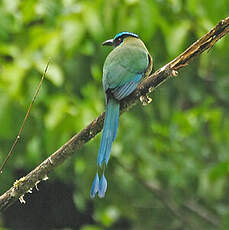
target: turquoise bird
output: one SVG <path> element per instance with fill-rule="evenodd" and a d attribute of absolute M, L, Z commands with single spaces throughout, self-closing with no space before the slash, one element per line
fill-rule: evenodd
<path fill-rule="evenodd" d="M 153 63 L 152 58 L 144 44 L 136 34 L 128 32 L 119 32 L 114 38 L 101 43 L 105 46 L 113 46 L 114 48 L 106 58 L 103 68 L 103 86 L 106 98 L 106 110 L 103 131 L 97 158 L 97 165 L 103 169 L 102 175 L 100 179 L 99 178 L 98 169 L 92 184 L 90 194 L 91 198 L 95 197 L 97 193 L 100 198 L 104 197 L 107 187 L 107 181 L 104 174 L 105 167 L 108 163 L 110 156 L 112 144 L 116 137 L 119 120 L 120 106 L 120 101 L 132 93 L 144 77 L 149 75 L 152 70 L 152 65 Z"/>

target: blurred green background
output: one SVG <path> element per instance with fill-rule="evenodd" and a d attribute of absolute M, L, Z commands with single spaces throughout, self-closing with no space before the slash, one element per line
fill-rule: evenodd
<path fill-rule="evenodd" d="M 229 229 L 229 64 L 229 36 L 222 38 L 209 52 L 203 54 L 186 68 L 181 70 L 177 78 L 170 79 L 152 94 L 152 103 L 145 107 L 139 104 L 121 116 L 118 136 L 113 146 L 109 168 L 106 172 L 108 183 L 108 190 L 105 198 L 90 200 L 89 191 L 96 169 L 96 157 L 101 134 L 87 144 L 71 158 L 49 175 L 49 180 L 38 185 L 39 190 L 25 196 L 26 204 L 22 205 L 18 202 L 0 215 L 0 230 L 37 229 L 77 229 L 81 230 L 158 229 L 172 230 L 191 229 Z M 74 0 L 10 0 L 1 0 L 0 6 L 0 162 L 4 159 L 19 129 L 29 104 L 49 58 L 51 62 L 48 73 L 24 130 L 23 137 L 0 178 L 0 190 L 1 194 L 12 186 L 13 182 L 30 171 L 100 114 L 105 108 L 101 79 L 103 62 L 111 49 L 107 47 L 101 47 L 101 43 L 121 31 L 130 31 L 138 34 L 145 43 L 153 57 L 156 70 L 167 63 L 215 25 L 220 20 L 229 15 L 229 7 L 228 0 L 111 0 L 78 1 Z"/>

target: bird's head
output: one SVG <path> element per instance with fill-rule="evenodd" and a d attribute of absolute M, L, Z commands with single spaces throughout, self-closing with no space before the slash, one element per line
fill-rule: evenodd
<path fill-rule="evenodd" d="M 139 36 L 133 33 L 129 32 L 122 32 L 118 33 L 113 39 L 110 39 L 102 43 L 103 46 L 112 46 L 116 47 L 120 45 L 123 41 L 124 39 L 128 37 L 132 37 L 139 38 Z"/>

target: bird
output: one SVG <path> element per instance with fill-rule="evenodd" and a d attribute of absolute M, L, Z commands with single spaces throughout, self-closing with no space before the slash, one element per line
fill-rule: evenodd
<path fill-rule="evenodd" d="M 112 144 L 116 138 L 120 112 L 120 102 L 134 91 L 144 77 L 146 77 L 152 72 L 153 60 L 144 43 L 137 34 L 130 32 L 120 32 L 112 39 L 107 40 L 101 44 L 104 46 L 113 46 L 113 50 L 109 54 L 106 59 L 103 66 L 103 76 L 102 80 L 106 101 L 106 108 L 103 129 L 97 160 L 97 172 L 92 184 L 89 197 L 94 198 L 98 192 L 98 198 L 104 198 L 107 188 L 107 181 L 104 173 L 110 157 Z M 101 178 L 99 178 L 99 168 L 102 168 L 102 173 Z"/>

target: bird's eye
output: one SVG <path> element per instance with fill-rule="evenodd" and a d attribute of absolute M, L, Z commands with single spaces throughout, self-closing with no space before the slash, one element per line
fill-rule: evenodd
<path fill-rule="evenodd" d="M 122 40 L 122 38 L 117 38 L 116 41 L 116 46 L 120 44 L 121 44 Z"/>

